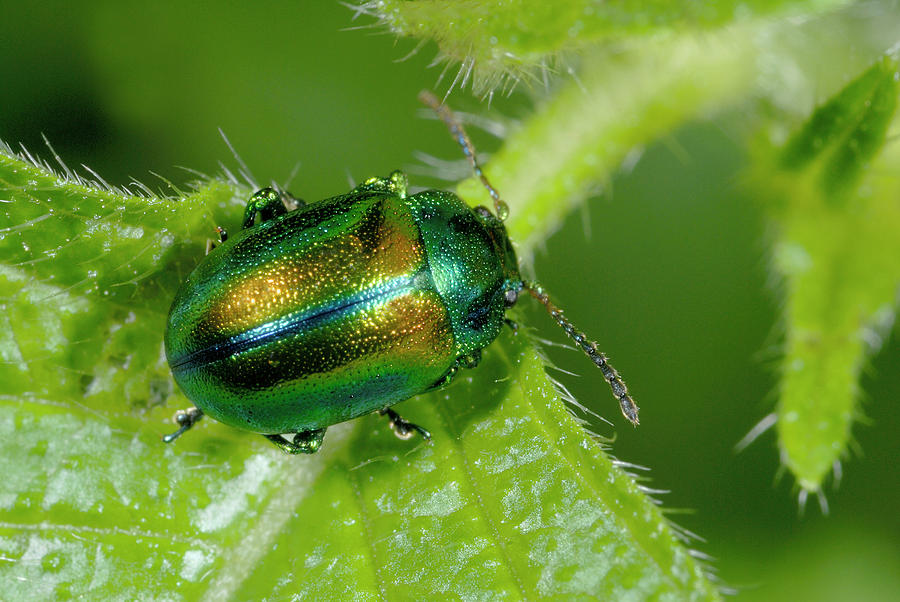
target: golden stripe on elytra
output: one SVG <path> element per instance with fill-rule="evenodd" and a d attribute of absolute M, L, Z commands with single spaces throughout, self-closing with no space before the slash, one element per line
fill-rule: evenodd
<path fill-rule="evenodd" d="M 386 228 L 379 232 L 377 238 L 381 243 L 377 248 L 368 248 L 358 236 L 347 234 L 317 244 L 312 248 L 299 250 L 257 267 L 251 274 L 232 283 L 213 299 L 200 329 L 224 336 L 230 336 L 301 309 L 316 305 L 326 305 L 332 300 L 346 296 L 347 291 L 362 291 L 413 271 L 424 261 L 411 220 L 409 224 L 403 223 L 401 228 L 394 222 L 385 222 Z M 360 264 L 367 266 L 364 270 L 359 268 Z"/>
<path fill-rule="evenodd" d="M 411 291 L 406 294 L 346 316 L 321 328 L 305 331 L 300 339 L 287 343 L 281 338 L 274 347 L 262 346 L 250 350 L 239 359 L 235 356 L 229 357 L 219 369 L 249 371 L 277 369 L 287 363 L 291 367 L 285 369 L 285 374 L 292 373 L 294 378 L 333 378 L 342 373 L 351 374 L 378 364 L 378 357 L 388 358 L 395 368 L 405 364 L 423 366 L 423 357 L 427 363 L 442 365 L 459 354 L 451 337 L 447 336 L 451 324 L 441 298 L 433 291 Z M 330 345 L 323 345 L 323 339 L 331 341 Z"/>

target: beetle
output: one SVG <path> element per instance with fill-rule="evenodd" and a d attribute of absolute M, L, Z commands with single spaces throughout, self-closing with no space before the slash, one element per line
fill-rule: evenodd
<path fill-rule="evenodd" d="M 503 222 L 509 209 L 483 173 L 468 136 L 455 115 L 427 91 L 420 96 L 447 125 L 494 202 L 494 213 L 482 206 L 471 208 L 451 192 L 431 190 L 409 195 L 406 175 L 396 170 L 386 178 L 370 178 L 346 194 L 307 204 L 268 187 L 253 194 L 246 207 L 240 232 L 231 238 L 219 227 L 220 245 L 208 245 L 208 253 L 178 290 L 169 313 L 165 338 L 166 355 L 177 385 L 196 406 L 175 415 L 179 429 L 163 439 L 171 443 L 205 415 L 234 427 L 260 433 L 288 454 L 313 453 L 320 448 L 327 427 L 376 411 L 387 416 L 394 434 L 407 439 L 417 432 L 428 441 L 429 431 L 400 417 L 390 406 L 413 396 L 449 385 L 460 369 L 476 367 L 483 349 L 497 337 L 504 324 L 516 327 L 504 314 L 525 291 L 539 301 L 572 340 L 599 366 L 626 418 L 637 426 L 639 410 L 622 379 L 596 346 L 561 313 L 538 283 L 525 281 Z M 298 206 L 289 212 L 286 201 Z"/>

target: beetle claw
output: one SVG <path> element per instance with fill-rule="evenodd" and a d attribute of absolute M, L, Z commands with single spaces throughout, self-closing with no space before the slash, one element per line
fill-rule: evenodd
<path fill-rule="evenodd" d="M 379 411 L 379 414 L 387 416 L 389 420 L 389 425 L 397 438 L 404 440 L 409 440 L 415 433 L 419 433 L 426 442 L 431 440 L 431 435 L 429 431 L 418 425 L 405 420 L 399 416 L 397 412 L 389 408 L 386 408 Z"/>
<path fill-rule="evenodd" d="M 300 454 L 311 454 L 316 453 L 321 446 L 326 430 L 325 428 L 297 432 L 290 441 L 281 434 L 267 435 L 263 435 L 280 449 L 286 453 L 293 455 Z"/>
<path fill-rule="evenodd" d="M 163 436 L 163 442 L 167 443 L 171 443 L 192 427 L 197 422 L 203 417 L 203 413 L 198 407 L 193 407 L 186 410 L 179 410 L 174 416 L 173 421 L 181 427 L 176 432 Z"/>

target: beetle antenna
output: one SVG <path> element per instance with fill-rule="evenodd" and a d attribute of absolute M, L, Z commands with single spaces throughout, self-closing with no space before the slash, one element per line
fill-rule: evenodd
<path fill-rule="evenodd" d="M 473 145 L 458 117 L 430 91 L 424 90 L 419 93 L 419 100 L 432 109 L 446 125 L 470 162 L 474 173 L 480 180 L 490 195 L 493 201 L 496 215 L 502 222 L 508 217 L 509 209 L 507 205 L 485 175 L 477 159 Z"/>
<path fill-rule="evenodd" d="M 543 304 L 550 315 L 572 340 L 576 342 L 602 372 L 620 406 L 623 415 L 635 426 L 639 425 L 638 413 L 639 409 L 635 402 L 628 392 L 626 384 L 604 354 L 598 350 L 596 342 L 588 340 L 586 335 L 578 329 L 563 315 L 563 311 L 551 302 L 548 295 L 540 285 L 534 282 L 527 282 L 522 285 L 533 297 Z"/>

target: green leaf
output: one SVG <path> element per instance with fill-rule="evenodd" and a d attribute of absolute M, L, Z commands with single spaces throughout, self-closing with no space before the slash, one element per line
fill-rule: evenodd
<path fill-rule="evenodd" d="M 473 0 L 462 2 L 455 0 L 380 0 L 363 3 L 357 10 L 375 15 L 397 35 L 436 40 L 443 58 L 461 65 L 456 79 L 462 86 L 471 78 L 476 89 L 489 92 L 505 79 L 535 79 L 566 54 L 602 43 L 629 41 L 645 42 L 648 36 L 672 32 L 687 33 L 744 22 L 755 17 L 800 14 L 808 15 L 847 4 L 846 0 L 704 0 L 687 3 L 662 0 L 617 0 L 601 2 L 594 0 L 572 0 L 549 2 L 542 0 L 519 0 L 504 2 Z"/>
<path fill-rule="evenodd" d="M 766 188 L 772 191 L 767 209 L 778 230 L 773 250 L 774 266 L 784 279 L 786 338 L 777 414 L 777 427 L 782 459 L 805 491 L 817 491 L 850 444 L 852 422 L 859 417 L 859 379 L 866 357 L 878 349 L 894 316 L 900 277 L 900 181 L 897 177 L 900 153 L 886 138 L 900 126 L 896 109 L 900 92 L 900 74 L 896 54 L 884 57 L 818 109 L 778 153 L 777 166 L 763 173 Z"/>
<path fill-rule="evenodd" d="M 397 441 L 383 420 L 372 416 L 330 429 L 322 452 L 312 457 L 286 457 L 258 436 L 205 420 L 175 445 L 165 446 L 159 436 L 172 430 L 172 406 L 188 405 L 179 395 L 167 409 L 160 405 L 173 392 L 161 345 L 167 309 L 176 287 L 202 254 L 202 239 L 216 223 L 237 224 L 239 208 L 233 201 L 249 192 L 233 184 L 208 182 L 183 198 L 159 198 L 96 185 L 73 175 L 58 176 L 3 149 L 0 166 L 3 325 L 0 430 L 0 575 L 6 597 L 21 599 L 85 596 L 105 599 L 231 597 L 246 599 L 300 595 L 318 599 L 451 596 L 478 598 L 567 596 L 717 598 L 716 591 L 659 509 L 567 410 L 525 335 L 507 333 L 487 351 L 481 366 L 448 389 L 403 403 L 399 411 L 433 431 L 432 445 Z"/>
<path fill-rule="evenodd" d="M 158 341 L 165 326 L 166 302 L 202 251 L 201 232 L 212 232 L 212 226 L 203 227 L 200 222 L 216 223 L 207 207 L 232 199 L 236 188 L 213 182 L 182 200 L 133 195 L 125 191 L 95 186 L 67 171 L 61 177 L 12 155 L 8 148 L 0 147 L 0 186 L 4 211 L 0 235 L 0 294 L 5 308 L 0 346 L 0 373 L 5 393 L 68 399 L 85 398 L 105 412 L 131 411 L 130 405 L 161 403 L 173 387 Z"/>

